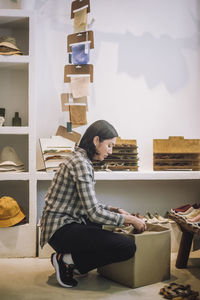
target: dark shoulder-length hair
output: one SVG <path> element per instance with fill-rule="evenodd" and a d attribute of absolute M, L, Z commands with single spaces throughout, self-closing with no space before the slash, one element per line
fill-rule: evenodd
<path fill-rule="evenodd" d="M 104 120 L 98 120 L 90 125 L 85 132 L 80 141 L 79 146 L 80 148 L 85 149 L 90 160 L 92 160 L 95 154 L 99 154 L 96 152 L 96 148 L 93 142 L 93 138 L 96 136 L 100 137 L 99 138 L 99 141 L 102 142 L 107 139 L 111 139 L 115 137 L 118 137 L 118 134 L 115 128 L 108 122 Z"/>

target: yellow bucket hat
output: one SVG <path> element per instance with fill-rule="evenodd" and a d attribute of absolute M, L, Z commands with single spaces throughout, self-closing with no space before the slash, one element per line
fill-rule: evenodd
<path fill-rule="evenodd" d="M 17 202 L 14 198 L 8 196 L 4 196 L 0 198 L 0 227 L 8 227 L 13 226 L 17 224 L 25 218 L 25 215 Z"/>

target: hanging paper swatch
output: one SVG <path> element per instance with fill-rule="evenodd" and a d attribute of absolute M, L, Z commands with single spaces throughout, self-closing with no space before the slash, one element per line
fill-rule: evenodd
<path fill-rule="evenodd" d="M 72 63 L 75 64 L 88 64 L 89 60 L 90 52 L 90 43 L 88 42 L 84 43 L 75 44 L 71 46 L 72 50 Z"/>
<path fill-rule="evenodd" d="M 71 120 L 72 124 L 77 125 L 85 125 L 87 124 L 86 111 L 86 106 L 84 105 L 70 105 L 70 122 Z"/>
<path fill-rule="evenodd" d="M 82 9 L 75 12 L 74 15 L 74 30 L 75 34 L 77 32 L 86 31 L 87 23 L 87 9 L 86 7 Z"/>
<path fill-rule="evenodd" d="M 85 96 L 89 96 L 90 94 L 90 77 L 88 76 L 84 76 L 86 77 L 71 77 L 70 87 L 71 91 L 72 94 L 74 98 L 77 98 Z"/>

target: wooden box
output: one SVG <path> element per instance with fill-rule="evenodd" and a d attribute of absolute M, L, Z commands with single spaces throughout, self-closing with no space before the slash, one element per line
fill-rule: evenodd
<path fill-rule="evenodd" d="M 178 136 L 177 137 L 173 136 L 168 139 L 153 139 L 153 168 L 155 171 L 164 170 L 191 170 L 195 171 L 200 170 L 200 139 L 184 139 L 184 137 Z"/>
<path fill-rule="evenodd" d="M 126 139 L 122 139 L 118 136 L 115 146 L 113 147 L 113 151 L 111 155 L 110 155 L 101 162 L 98 162 L 94 161 L 93 163 L 95 171 L 96 170 L 101 170 L 122 171 L 138 171 L 138 159 L 137 154 L 138 156 L 137 147 L 137 141 L 135 140 Z"/>

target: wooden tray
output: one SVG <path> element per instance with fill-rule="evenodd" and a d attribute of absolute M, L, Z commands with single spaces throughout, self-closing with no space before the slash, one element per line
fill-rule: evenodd
<path fill-rule="evenodd" d="M 163 153 L 161 154 L 168 153 L 166 154 L 173 153 L 196 153 L 200 154 L 200 139 L 183 139 L 185 138 L 180 136 L 174 137 L 176 136 L 170 136 L 169 139 L 154 139 L 153 142 L 153 153 Z"/>
<path fill-rule="evenodd" d="M 184 139 L 184 137 L 169 137 L 169 139 L 161 139 L 153 140 L 153 170 L 158 171 L 167 170 L 165 171 L 174 170 L 185 170 L 200 171 L 200 139 Z"/>

